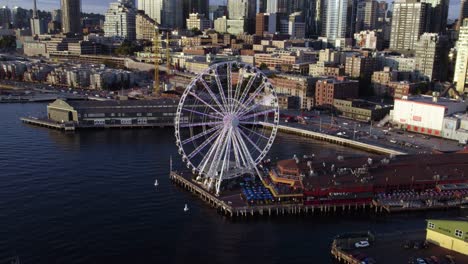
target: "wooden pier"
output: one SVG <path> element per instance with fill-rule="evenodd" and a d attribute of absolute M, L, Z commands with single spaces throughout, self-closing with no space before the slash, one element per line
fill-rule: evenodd
<path fill-rule="evenodd" d="M 35 118 L 21 118 L 20 120 L 24 123 L 32 125 L 44 127 L 54 129 L 66 131 L 74 131 L 75 129 L 75 124 L 61 123 L 54 122 L 47 120 Z"/>
<path fill-rule="evenodd" d="M 206 190 L 199 184 L 191 180 L 191 174 L 189 178 L 185 177 L 180 173 L 174 171 L 170 173 L 170 178 L 173 182 L 197 196 L 209 205 L 217 210 L 221 214 L 233 218 L 241 217 L 240 218 L 263 216 L 275 216 L 298 215 L 334 215 L 347 214 L 355 212 L 368 212 L 383 213 L 387 212 L 383 208 L 375 207 L 372 202 L 366 203 L 357 203 L 330 205 L 306 205 L 302 203 L 284 203 L 260 205 L 235 205 L 231 203 L 227 197 L 218 197 Z"/>

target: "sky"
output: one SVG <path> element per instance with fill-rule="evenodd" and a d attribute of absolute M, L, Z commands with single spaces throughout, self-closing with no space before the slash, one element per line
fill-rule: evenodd
<path fill-rule="evenodd" d="M 114 2 L 117 0 L 82 0 L 82 9 L 84 12 L 105 13 L 106 10 L 110 2 Z M 0 5 L 2 6 L 6 5 L 10 7 L 19 6 L 25 8 L 31 9 L 32 7 L 33 0 L 0 0 Z M 58 9 L 60 6 L 60 0 L 37 0 L 37 4 L 39 9 L 43 10 L 47 10 Z M 458 17 L 459 13 L 459 8 L 460 0 L 450 0 L 449 18 L 454 19 Z M 224 2 L 224 0 L 210 0 L 210 4 L 219 4 Z M 390 3 L 392 1 L 386 0 Z"/>

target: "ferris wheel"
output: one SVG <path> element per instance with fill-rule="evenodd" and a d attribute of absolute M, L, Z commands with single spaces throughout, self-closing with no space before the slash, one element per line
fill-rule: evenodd
<path fill-rule="evenodd" d="M 257 166 L 267 154 L 271 147 L 276 136 L 279 122 L 279 110 L 278 99 L 275 91 L 265 75 L 258 69 L 248 64 L 237 62 L 224 62 L 213 65 L 193 79 L 182 95 L 178 107 L 175 118 L 175 128 L 176 144 L 183 161 L 196 177 L 208 190 L 213 190 L 219 195 L 222 181 L 239 177 L 247 173 L 258 173 Z M 264 127 L 262 122 L 269 123 L 271 128 Z"/>

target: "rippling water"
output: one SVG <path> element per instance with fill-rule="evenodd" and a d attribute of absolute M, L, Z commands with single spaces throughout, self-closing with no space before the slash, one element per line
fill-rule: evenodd
<path fill-rule="evenodd" d="M 92 130 L 68 133 L 25 125 L 18 120 L 22 116 L 44 114 L 45 104 L 0 104 L 1 121 L 0 128 L 0 263 L 13 256 L 19 256 L 22 263 L 198 263 L 202 261 L 212 263 L 330 263 L 329 250 L 330 239 L 340 232 L 371 229 L 377 232 L 384 232 L 424 227 L 424 215 L 403 215 L 386 218 L 376 218 L 356 215 L 336 218 L 318 217 L 302 217 L 268 218 L 244 221 L 232 221 L 221 216 L 191 195 L 171 184 L 168 178 L 170 154 L 175 158 L 175 166 L 182 166 L 175 147 L 172 129 L 120 130 Z M 314 153 L 320 156 L 343 154 L 367 155 L 365 153 L 294 136 L 279 134 L 270 155 L 274 159 Z M 189 203 L 190 213 L 183 213 L 184 203 Z M 159 179 L 159 188 L 154 188 L 153 181 Z"/>

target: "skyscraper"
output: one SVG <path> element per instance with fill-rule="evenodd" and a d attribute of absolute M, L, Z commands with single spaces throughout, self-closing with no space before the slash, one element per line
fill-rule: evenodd
<path fill-rule="evenodd" d="M 11 24 L 11 9 L 6 6 L 4 6 L 0 8 L 0 25 L 4 28 L 9 28 Z"/>
<path fill-rule="evenodd" d="M 420 79 L 430 81 L 434 80 L 445 81 L 447 77 L 448 55 L 449 50 L 448 39 L 445 35 L 438 35 L 438 33 L 425 33 L 420 36 L 420 38 L 415 45 L 415 56 L 416 60 L 415 65 L 415 70 L 419 73 Z"/>
<path fill-rule="evenodd" d="M 364 1 L 360 1 L 357 6 L 356 21 L 356 31 L 358 32 L 364 30 L 371 30 L 376 29 L 377 26 L 378 8 L 379 3 L 375 0 L 366 0 Z"/>
<path fill-rule="evenodd" d="M 440 33 L 440 32 L 444 33 L 446 30 L 448 16 L 449 4 L 449 0 L 422 0 L 422 2 L 426 3 L 431 5 L 430 10 L 431 17 L 430 20 L 430 26 L 429 31 L 435 33 Z"/>
<path fill-rule="evenodd" d="M 390 49 L 402 51 L 407 50 L 414 50 L 414 46 L 420 35 L 429 31 L 430 21 L 430 5 L 426 3 L 423 3 L 418 0 L 400 0 L 394 3 L 393 15 L 391 28 Z"/>
<path fill-rule="evenodd" d="M 30 18 L 30 22 L 31 34 L 34 36 L 44 34 L 46 30 L 45 21 L 39 18 L 38 12 L 37 9 L 37 5 L 36 0 L 34 0 L 33 3 L 33 12 L 31 20 Z"/>
<path fill-rule="evenodd" d="M 468 0 L 461 0 L 460 7 L 460 12 L 458 22 L 457 28 L 460 28 L 463 23 L 463 20 L 466 18 L 468 18 Z"/>
<path fill-rule="evenodd" d="M 454 79 L 453 81 L 456 82 L 456 87 L 458 92 L 463 93 L 468 93 L 468 18 L 464 18 L 460 27 L 459 36 L 456 47 L 457 49 L 457 57 L 455 66 Z"/>
<path fill-rule="evenodd" d="M 69 33 L 80 34 L 82 33 L 81 22 L 81 0 L 61 0 L 62 16 L 62 29 L 63 33 Z"/>
<path fill-rule="evenodd" d="M 245 20 L 245 22 L 248 33 L 255 33 L 255 27 L 256 5 L 256 1 L 248 0 L 228 0 L 228 11 L 229 19 L 241 20 Z"/>
<path fill-rule="evenodd" d="M 52 10 L 52 21 L 53 21 L 57 22 L 62 23 L 62 11 L 59 9 L 54 9 L 56 10 Z"/>
<path fill-rule="evenodd" d="M 183 0 L 138 0 L 138 9 L 143 10 L 146 14 L 164 27 L 177 28 L 181 28 L 185 25 L 184 21 L 183 12 Z"/>
<path fill-rule="evenodd" d="M 188 18 L 190 13 L 196 13 L 203 14 L 207 19 L 209 16 L 209 0 L 183 0 L 183 16 L 184 20 Z"/>
<path fill-rule="evenodd" d="M 106 38 L 107 37 L 122 38 L 120 39 L 135 40 L 136 38 L 136 13 L 134 9 L 129 6 L 124 4 L 120 2 L 114 2 L 116 3 L 111 3 L 109 8 L 105 15 L 104 30 Z"/>
<path fill-rule="evenodd" d="M 30 26 L 30 15 L 28 11 L 28 10 L 22 8 L 17 6 L 15 6 L 12 10 L 12 17 L 13 27 L 16 28 L 24 28 Z"/>
<path fill-rule="evenodd" d="M 138 10 L 140 10 L 144 11 L 146 15 L 153 19 L 158 23 L 160 24 L 161 22 L 161 14 L 162 10 L 163 0 L 139 0 L 138 3 Z"/>
<path fill-rule="evenodd" d="M 324 29 L 323 33 L 324 37 L 326 37 L 328 42 L 335 45 L 335 41 L 346 38 L 347 24 L 347 18 L 348 0 L 330 0 L 328 1 L 324 1 L 326 10 L 325 13 Z"/>
<path fill-rule="evenodd" d="M 268 13 L 289 13 L 290 11 L 289 6 L 290 8 L 291 3 L 288 3 L 291 1 L 285 0 L 267 0 L 267 4 L 266 11 Z"/>

